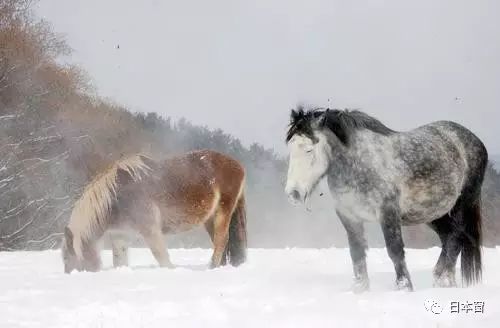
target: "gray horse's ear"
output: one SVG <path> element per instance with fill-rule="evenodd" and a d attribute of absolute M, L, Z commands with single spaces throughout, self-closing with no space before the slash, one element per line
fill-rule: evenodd
<path fill-rule="evenodd" d="M 75 253 L 73 245 L 73 234 L 69 228 L 67 227 L 65 227 L 64 233 L 65 237 L 66 247 L 70 254 L 74 255 Z"/>
<path fill-rule="evenodd" d="M 326 125 L 327 117 L 330 109 L 327 109 L 319 116 L 318 121 L 318 126 L 323 127 Z"/>

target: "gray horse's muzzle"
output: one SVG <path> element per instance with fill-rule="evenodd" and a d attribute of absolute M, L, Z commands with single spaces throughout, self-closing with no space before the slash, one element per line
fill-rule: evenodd
<path fill-rule="evenodd" d="M 290 202 L 295 205 L 299 204 L 300 203 L 304 203 L 307 197 L 307 193 L 304 193 L 300 191 L 296 188 L 291 188 L 288 190 L 286 190 L 286 193 Z"/>

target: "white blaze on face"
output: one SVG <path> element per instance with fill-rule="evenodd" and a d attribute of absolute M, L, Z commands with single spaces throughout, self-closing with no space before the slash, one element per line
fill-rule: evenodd
<path fill-rule="evenodd" d="M 330 158 L 330 150 L 325 136 L 320 133 L 316 134 L 317 141 L 315 142 L 306 136 L 296 135 L 288 142 L 289 154 L 289 165 L 287 181 L 285 191 L 289 198 L 293 203 L 304 202 L 311 193 L 319 181 L 324 175 L 328 169 Z"/>

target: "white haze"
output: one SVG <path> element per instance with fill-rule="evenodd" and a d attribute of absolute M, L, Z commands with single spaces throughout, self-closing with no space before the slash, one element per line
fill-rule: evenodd
<path fill-rule="evenodd" d="M 257 141 L 284 153 L 284 133 L 290 108 L 300 101 L 325 106 L 360 108 L 377 117 L 394 129 L 405 130 L 430 121 L 445 119 L 455 120 L 469 127 L 484 140 L 491 153 L 500 153 L 500 144 L 497 133 L 500 116 L 500 2 L 494 0 L 354 1 L 314 0 L 310 1 L 226 0 L 207 1 L 113 0 L 43 0 L 38 5 L 37 14 L 53 23 L 54 29 L 65 34 L 75 53 L 67 60 L 80 64 L 88 71 L 99 93 L 137 111 L 154 111 L 177 118 L 185 117 L 197 124 L 223 129 L 242 139 L 247 144 Z"/>

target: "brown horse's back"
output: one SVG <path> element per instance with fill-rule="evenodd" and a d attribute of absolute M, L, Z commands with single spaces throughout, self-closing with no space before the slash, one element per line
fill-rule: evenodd
<path fill-rule="evenodd" d="M 209 150 L 199 150 L 166 159 L 160 166 L 161 178 L 161 182 L 168 182 L 168 185 L 176 186 L 181 189 L 187 185 L 192 186 L 196 186 L 200 184 L 208 184 L 212 186 L 216 184 L 226 183 L 229 189 L 228 192 L 233 191 L 234 185 L 239 185 L 244 178 L 245 173 L 244 169 L 240 163 L 234 159 L 221 153 Z M 232 184 L 227 182 L 233 181 Z"/>
<path fill-rule="evenodd" d="M 241 164 L 232 158 L 218 152 L 207 150 L 200 150 L 169 158 L 160 164 L 157 173 L 158 177 L 154 198 L 159 206 L 165 223 L 164 228 L 166 232 L 187 230 L 212 218 L 220 204 L 226 204 L 232 208 L 227 211 L 232 211 L 241 192 L 244 184 L 245 172 Z"/>

